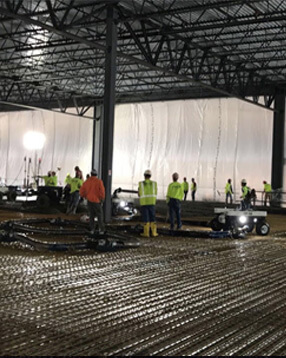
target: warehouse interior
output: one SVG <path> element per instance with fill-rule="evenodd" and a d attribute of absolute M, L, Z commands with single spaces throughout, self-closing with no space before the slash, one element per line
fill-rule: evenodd
<path fill-rule="evenodd" d="M 286 245 L 284 180 L 285 164 L 286 3 L 282 0 L 14 0 L 0 2 L 0 187 L 19 186 L 33 182 L 36 171 L 42 175 L 56 168 L 60 186 L 64 186 L 66 174 L 78 164 L 85 174 L 95 167 L 106 188 L 104 214 L 110 236 L 104 241 L 90 242 L 83 210 L 72 216 L 47 207 L 34 207 L 28 200 L 28 190 L 23 202 L 7 200 L 0 203 L 1 321 L 0 354 L 4 356 L 193 356 L 284 356 L 286 352 L 285 331 L 285 283 Z M 216 209 L 225 210 L 224 185 L 228 178 L 233 178 L 234 202 L 231 208 L 236 210 L 240 201 L 240 181 L 244 177 L 257 193 L 257 202 L 253 204 L 255 221 L 267 216 L 270 232 L 262 236 L 257 229 L 252 232 L 211 234 L 211 223 Z M 139 212 L 137 189 L 145 169 L 150 169 L 158 185 L 157 217 L 159 237 L 140 238 L 140 212 L 131 218 L 119 218 L 114 216 L 115 191 L 123 187 Z M 168 185 L 175 170 L 181 179 L 195 177 L 198 183 L 197 201 L 182 201 L 183 230 L 170 234 L 165 198 Z M 23 138 L 28 130 L 45 134 L 45 144 L 38 148 L 23 147 Z M 273 199 L 269 206 L 263 205 L 263 180 L 272 184 Z M 30 176 L 27 183 L 27 164 Z"/>

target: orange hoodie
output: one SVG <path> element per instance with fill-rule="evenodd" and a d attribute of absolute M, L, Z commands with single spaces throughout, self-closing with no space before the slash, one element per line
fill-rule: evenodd
<path fill-rule="evenodd" d="M 98 203 L 105 199 L 105 189 L 102 180 L 98 179 L 96 176 L 92 176 L 86 180 L 83 184 L 80 189 L 80 196 L 87 199 L 88 201 Z"/>

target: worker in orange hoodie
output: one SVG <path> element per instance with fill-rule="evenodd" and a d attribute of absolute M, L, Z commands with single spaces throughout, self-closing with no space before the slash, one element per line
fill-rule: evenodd
<path fill-rule="evenodd" d="M 102 207 L 102 203 L 105 198 L 105 189 L 102 180 L 97 178 L 97 171 L 92 168 L 91 175 L 83 184 L 80 189 L 80 196 L 87 199 L 88 203 L 89 216 L 89 220 L 90 230 L 93 235 L 94 231 L 94 220 L 96 216 L 98 219 L 99 233 L 104 234 L 105 227 L 104 226 L 104 220 Z"/>

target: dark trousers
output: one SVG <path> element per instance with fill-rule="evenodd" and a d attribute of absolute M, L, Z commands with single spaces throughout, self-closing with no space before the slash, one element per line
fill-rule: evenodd
<path fill-rule="evenodd" d="M 186 201 L 187 197 L 188 191 L 184 191 L 184 201 Z"/>
<path fill-rule="evenodd" d="M 144 223 L 151 222 L 155 222 L 155 205 L 144 205 L 140 207 L 142 208 L 141 209 L 142 219 Z"/>
<path fill-rule="evenodd" d="M 105 227 L 104 225 L 103 212 L 101 204 L 99 203 L 92 202 L 88 201 L 89 219 L 90 230 L 93 231 L 95 226 L 94 220 L 96 216 L 98 219 L 98 226 L 100 231 L 104 231 Z"/>
<path fill-rule="evenodd" d="M 170 229 L 173 230 L 174 228 L 174 216 L 176 216 L 177 224 L 177 228 L 180 229 L 182 225 L 181 220 L 181 202 L 180 200 L 171 198 L 168 204 L 169 208 L 170 225 Z"/>
<path fill-rule="evenodd" d="M 195 195 L 196 191 L 194 191 L 196 190 L 192 191 L 191 196 L 192 194 L 192 200 L 195 201 Z"/>

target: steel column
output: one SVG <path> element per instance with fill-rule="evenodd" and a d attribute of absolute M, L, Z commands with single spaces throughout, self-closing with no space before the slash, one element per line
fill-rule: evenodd
<path fill-rule="evenodd" d="M 111 220 L 111 199 L 112 177 L 112 168 L 113 146 L 114 117 L 115 97 L 116 64 L 117 38 L 117 26 L 116 21 L 117 15 L 113 6 L 108 6 L 107 11 L 107 26 L 106 43 L 105 66 L 105 81 L 104 104 L 103 136 L 102 166 L 102 177 L 106 192 L 106 198 L 104 206 L 105 221 L 108 222 Z"/>
<path fill-rule="evenodd" d="M 275 108 L 273 126 L 273 139 L 272 162 L 272 185 L 273 189 L 278 189 L 283 187 L 283 181 L 284 159 L 284 142 L 285 120 L 285 91 L 281 91 L 276 95 L 275 102 Z"/>
<path fill-rule="evenodd" d="M 98 177 L 101 178 L 102 176 L 102 164 L 101 157 L 102 159 L 103 131 L 103 105 L 98 105 L 94 107 L 94 113 L 93 130 L 92 157 L 92 168 L 96 169 L 98 173 Z"/>

